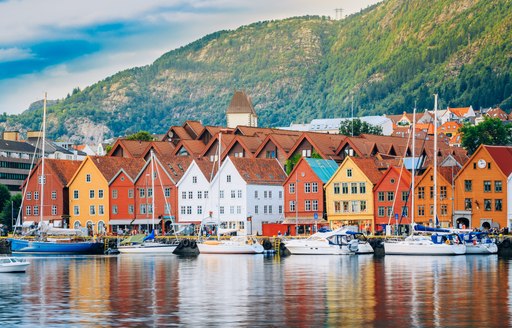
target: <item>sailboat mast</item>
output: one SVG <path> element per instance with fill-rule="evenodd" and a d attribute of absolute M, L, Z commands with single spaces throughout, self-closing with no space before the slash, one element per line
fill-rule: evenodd
<path fill-rule="evenodd" d="M 433 195 L 434 201 L 433 216 L 434 214 L 433 221 L 435 226 L 439 225 L 438 224 L 437 215 L 437 112 L 438 100 L 438 96 L 436 93 L 434 96 L 435 103 L 434 101 L 434 142 L 433 175 Z"/>
<path fill-rule="evenodd" d="M 412 192 L 411 203 L 411 223 L 412 231 L 414 230 L 414 226 L 415 206 L 415 173 L 416 169 L 415 148 L 416 147 L 415 138 L 416 112 L 416 105 L 413 110 L 412 136 L 412 173 L 411 188 Z"/>
<path fill-rule="evenodd" d="M 154 186 L 155 182 L 154 171 L 154 154 L 152 149 L 150 153 L 151 163 L 151 178 L 152 198 L 152 228 L 154 232 L 155 226 L 155 190 Z"/>
<path fill-rule="evenodd" d="M 44 197 L 45 163 L 45 142 L 46 120 L 46 114 L 47 98 L 47 94 L 46 91 L 44 95 L 43 106 L 43 113 L 42 136 L 42 148 L 41 171 L 41 175 L 39 178 L 39 183 L 41 186 L 40 191 L 41 189 L 40 204 L 40 223 L 44 222 L 43 221 L 44 211 L 43 203 L 44 205 Z"/>
<path fill-rule="evenodd" d="M 221 159 L 221 151 L 222 141 L 221 143 L 222 135 L 222 131 L 220 131 L 219 134 L 218 156 L 218 173 L 217 171 L 218 177 L 218 203 L 217 222 L 217 239 L 220 240 L 220 187 L 221 179 L 220 175 Z"/>

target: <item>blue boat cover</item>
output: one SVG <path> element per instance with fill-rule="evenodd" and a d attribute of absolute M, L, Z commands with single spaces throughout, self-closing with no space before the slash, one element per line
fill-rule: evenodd
<path fill-rule="evenodd" d="M 150 234 L 143 239 L 143 241 L 150 240 L 154 240 L 155 236 L 155 234 L 154 229 Z"/>
<path fill-rule="evenodd" d="M 450 232 L 452 231 L 448 229 L 438 228 L 429 227 L 417 224 L 415 224 L 414 227 L 414 231 L 418 231 L 433 232 Z"/>

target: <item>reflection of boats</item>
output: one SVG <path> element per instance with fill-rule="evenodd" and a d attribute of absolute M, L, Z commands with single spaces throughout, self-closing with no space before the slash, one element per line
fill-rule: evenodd
<path fill-rule="evenodd" d="M 466 245 L 466 254 L 495 254 L 498 252 L 498 248 L 494 240 L 489 237 L 488 233 L 484 232 L 470 232 L 466 234 L 462 234 L 464 241 Z"/>
<path fill-rule="evenodd" d="M 44 197 L 45 193 L 44 188 L 46 182 L 45 169 L 45 131 L 46 109 L 46 94 L 45 94 L 43 106 L 43 116 L 41 157 L 40 174 L 38 178 L 40 189 L 40 221 L 38 227 L 30 231 L 31 234 L 36 236 L 36 239 L 18 238 L 14 238 L 10 239 L 11 245 L 11 250 L 13 253 L 46 254 L 92 254 L 101 253 L 103 249 L 103 243 L 94 241 L 86 240 L 82 235 L 82 231 L 74 229 L 62 229 L 51 226 L 43 220 L 45 209 Z M 54 239 L 47 236 L 56 236 Z M 17 226 L 20 226 L 20 222 L 17 222 Z"/>
<path fill-rule="evenodd" d="M 251 236 L 234 236 L 227 240 L 205 240 L 196 244 L 201 254 L 259 254 L 263 253 L 264 249 L 262 245 L 257 241 L 257 239 Z"/>
<path fill-rule="evenodd" d="M 143 234 L 134 235 L 129 237 L 121 242 L 118 247 L 119 252 L 123 254 L 129 254 L 127 253 L 138 254 L 142 253 L 147 254 L 172 254 L 179 244 L 175 242 L 171 244 L 160 243 L 155 241 L 154 229 L 151 234 L 147 236 Z"/>
<path fill-rule="evenodd" d="M 0 272 L 4 273 L 8 273 L 25 272 L 27 268 L 30 264 L 28 261 L 14 257 L 1 257 L 0 260 Z"/>
<path fill-rule="evenodd" d="M 318 232 L 305 239 L 292 239 L 284 242 L 286 247 L 290 252 L 291 254 L 298 255 L 344 255 L 355 254 L 358 250 L 359 241 L 355 238 L 353 233 L 347 233 L 347 231 L 341 230 L 334 230 L 336 231 Z"/>

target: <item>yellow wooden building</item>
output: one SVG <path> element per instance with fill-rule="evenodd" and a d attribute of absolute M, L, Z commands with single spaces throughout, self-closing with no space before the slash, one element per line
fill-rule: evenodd
<path fill-rule="evenodd" d="M 365 158 L 347 157 L 342 163 L 329 181 L 325 184 L 326 206 L 328 221 L 332 229 L 335 229 L 342 226 L 358 226 L 359 230 L 364 231 L 370 231 L 374 232 L 374 203 L 373 188 L 379 181 L 382 175 L 378 165 L 373 158 Z"/>

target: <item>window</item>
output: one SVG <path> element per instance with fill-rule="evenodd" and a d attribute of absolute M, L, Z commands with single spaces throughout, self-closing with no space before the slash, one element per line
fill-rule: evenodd
<path fill-rule="evenodd" d="M 128 198 L 133 199 L 134 197 L 134 191 L 133 189 L 129 189 L 128 192 Z"/>
<path fill-rule="evenodd" d="M 193 191 L 189 191 L 188 194 L 188 199 L 193 199 Z"/>
<path fill-rule="evenodd" d="M 234 214 L 235 212 L 235 207 L 234 206 L 230 206 L 230 214 Z"/>
<path fill-rule="evenodd" d="M 192 183 L 195 183 L 193 184 L 197 183 L 197 176 L 193 176 L 192 179 Z"/>
<path fill-rule="evenodd" d="M 98 208 L 98 214 L 100 215 L 104 215 L 104 205 L 99 205 Z"/>
<path fill-rule="evenodd" d="M 254 208 L 255 214 L 258 214 L 259 207 L 257 206 L 259 205 L 255 205 L 255 210 Z"/>
<path fill-rule="evenodd" d="M 387 201 L 393 201 L 394 199 L 394 192 L 387 192 Z"/>
<path fill-rule="evenodd" d="M 187 206 L 187 214 L 190 215 L 192 214 L 192 206 Z"/>
<path fill-rule="evenodd" d="M 242 198 L 242 190 L 238 190 L 237 192 L 237 196 L 238 198 Z"/>
<path fill-rule="evenodd" d="M 203 213 L 202 206 L 197 206 L 197 214 L 200 215 Z"/>
<path fill-rule="evenodd" d="M 268 209 L 267 205 L 264 205 L 264 212 L 262 213 L 267 214 L 268 213 Z"/>
<path fill-rule="evenodd" d="M 334 204 L 334 212 L 336 213 L 340 213 L 341 211 L 341 202 L 339 201 L 335 201 Z"/>
<path fill-rule="evenodd" d="M 129 214 L 133 214 L 134 212 L 134 205 L 128 205 L 128 212 Z"/>
<path fill-rule="evenodd" d="M 340 183 L 334 183 L 333 187 L 334 189 L 334 194 L 340 194 Z"/>
<path fill-rule="evenodd" d="M 419 206 L 418 207 L 418 216 L 424 216 L 425 214 L 425 206 L 421 205 Z"/>
<path fill-rule="evenodd" d="M 86 174 L 86 182 L 89 183 L 91 182 L 91 175 L 90 174 Z"/>
<path fill-rule="evenodd" d="M 295 211 L 295 201 L 289 201 L 289 207 L 290 211 L 293 211 L 291 212 Z"/>
<path fill-rule="evenodd" d="M 147 197 L 149 198 L 153 197 L 153 190 L 152 188 L 148 188 L 147 193 Z"/>
<path fill-rule="evenodd" d="M 342 211 L 345 213 L 349 212 L 349 202 L 347 201 L 343 201 L 342 204 Z"/>
<path fill-rule="evenodd" d="M 139 213 L 142 214 L 146 214 L 146 204 L 140 204 L 139 209 Z"/>
<path fill-rule="evenodd" d="M 31 215 L 31 206 L 26 206 L 25 212 L 27 216 Z"/>
<path fill-rule="evenodd" d="M 360 212 L 360 208 L 359 205 L 360 205 L 359 201 L 351 201 L 351 211 L 354 213 L 358 213 Z"/>
<path fill-rule="evenodd" d="M 471 192 L 472 190 L 472 180 L 464 180 L 464 187 L 466 192 Z"/>
<path fill-rule="evenodd" d="M 281 199 L 283 198 L 283 191 L 280 190 L 278 194 L 280 200 Z"/>
<path fill-rule="evenodd" d="M 502 192 L 502 181 L 496 181 L 494 182 L 495 184 L 495 192 Z"/>
<path fill-rule="evenodd" d="M 268 191 L 268 198 L 270 198 L 271 200 L 272 196 L 272 191 Z"/>
<path fill-rule="evenodd" d="M 352 169 L 347 169 L 346 171 L 347 177 L 352 177 Z"/>
<path fill-rule="evenodd" d="M 305 193 L 310 193 L 311 191 L 311 183 L 307 182 L 309 183 L 304 183 Z"/>
<path fill-rule="evenodd" d="M 384 217 L 385 213 L 385 207 L 383 206 L 379 206 L 378 209 L 378 216 L 380 217 Z"/>
<path fill-rule="evenodd" d="M 273 206 L 271 205 L 268 206 L 269 214 L 272 214 L 273 212 Z"/>
<path fill-rule="evenodd" d="M 56 191 L 52 191 L 51 194 L 51 198 L 52 200 L 56 200 L 57 198 L 57 192 Z"/>
<path fill-rule="evenodd" d="M 39 193 L 40 192 L 36 191 L 34 193 L 34 200 L 38 200 L 39 198 Z"/>
<path fill-rule="evenodd" d="M 80 214 L 80 207 L 78 205 L 74 205 L 73 212 L 75 216 L 81 215 Z M 113 212 L 116 213 L 118 212 Z"/>
<path fill-rule="evenodd" d="M 318 200 L 313 200 L 312 203 L 312 210 L 314 211 L 318 211 Z"/>
<path fill-rule="evenodd" d="M 432 186 L 430 186 L 430 199 L 433 199 L 434 197 L 434 187 Z"/>
<path fill-rule="evenodd" d="M 387 209 L 387 217 L 388 217 L 392 216 L 393 212 L 393 208 L 392 206 L 388 206 Z"/>
<path fill-rule="evenodd" d="M 472 199 L 470 198 L 465 198 L 464 205 L 465 203 L 465 210 L 468 211 L 472 209 Z"/>
<path fill-rule="evenodd" d="M 424 199 L 425 197 L 425 187 L 418 187 L 418 199 Z"/>
<path fill-rule="evenodd" d="M 90 205 L 90 215 L 96 215 L 95 205 Z"/>
<path fill-rule="evenodd" d="M 358 190 L 357 183 L 351 183 L 351 193 L 353 194 L 357 194 L 358 192 Z"/>
<path fill-rule="evenodd" d="M 408 199 L 408 191 L 402 191 L 402 197 L 401 197 L 403 202 L 406 202 Z"/>
<path fill-rule="evenodd" d="M 267 197 L 267 191 L 264 191 L 263 195 L 264 193 L 264 199 L 268 198 Z"/>
<path fill-rule="evenodd" d="M 447 186 L 440 186 L 440 199 L 442 200 L 447 198 Z"/>
<path fill-rule="evenodd" d="M 295 192 L 295 185 L 294 183 L 290 183 L 289 186 L 289 192 L 290 194 L 294 194 Z"/>
<path fill-rule="evenodd" d="M 52 205 L 52 209 L 51 211 L 52 215 L 57 215 L 57 207 L 56 205 Z"/>
<path fill-rule="evenodd" d="M 448 212 L 448 206 L 446 204 L 442 204 L 444 205 L 441 205 L 441 211 L 440 211 L 442 216 L 446 216 Z"/>
<path fill-rule="evenodd" d="M 235 190 L 231 190 L 231 197 L 233 200 L 236 196 L 236 191 Z"/>
<path fill-rule="evenodd" d="M 502 211 L 502 200 L 500 199 L 496 199 L 495 202 L 495 211 Z"/>
<path fill-rule="evenodd" d="M 342 183 L 342 194 L 347 194 L 349 193 L 348 188 L 348 183 Z"/>
<path fill-rule="evenodd" d="M 367 206 L 367 204 L 365 200 L 361 200 L 363 201 L 360 201 L 360 211 L 362 212 L 366 212 Z"/>
<path fill-rule="evenodd" d="M 219 196 L 221 199 L 224 198 L 224 190 L 220 190 L 219 192 Z"/>
<path fill-rule="evenodd" d="M 313 182 L 312 185 L 312 191 L 313 193 L 317 193 L 318 191 L 318 184 L 317 182 Z"/>
<path fill-rule="evenodd" d="M 207 199 L 208 199 L 208 191 L 204 191 L 204 198 Z"/>
<path fill-rule="evenodd" d="M 408 215 L 408 208 L 407 206 L 403 206 L 402 209 L 402 216 L 407 217 Z"/>
<path fill-rule="evenodd" d="M 241 214 L 241 206 L 237 206 L 236 211 L 237 214 Z"/>
<path fill-rule="evenodd" d="M 164 197 L 168 197 L 167 198 L 171 196 L 171 188 L 165 188 L 164 191 Z M 200 191 L 199 193 L 198 191 L 198 197 L 199 195 Z"/>
<path fill-rule="evenodd" d="M 139 197 L 141 198 L 145 198 L 145 190 L 144 188 L 140 188 L 139 191 Z"/>
<path fill-rule="evenodd" d="M 491 181 L 485 180 L 484 183 L 484 192 L 489 193 L 487 192 L 491 192 Z"/>
<path fill-rule="evenodd" d="M 31 200 L 32 196 L 32 193 L 31 192 L 27 192 L 26 197 L 27 200 Z"/>
<path fill-rule="evenodd" d="M 311 211 L 311 200 L 306 200 L 305 203 L 305 211 Z"/>
<path fill-rule="evenodd" d="M 95 197 L 95 191 L 94 190 L 90 190 L 89 193 L 89 197 L 90 199 L 94 199 Z"/>
<path fill-rule="evenodd" d="M 100 189 L 99 191 L 98 189 L 98 198 L 103 199 L 104 195 L 104 191 Z"/>
<path fill-rule="evenodd" d="M 484 199 L 484 210 L 487 211 L 491 211 L 492 209 L 492 203 L 491 199 Z"/>
<path fill-rule="evenodd" d="M 258 197 L 258 192 L 256 189 L 254 192 L 254 198 L 257 199 Z"/>
<path fill-rule="evenodd" d="M 186 213 L 186 207 L 185 206 L 181 206 L 180 209 L 180 214 L 185 215 Z"/>
<path fill-rule="evenodd" d="M 187 193 L 188 192 L 184 191 L 182 193 L 182 199 L 186 199 Z"/>
<path fill-rule="evenodd" d="M 280 205 L 278 207 L 278 213 L 281 214 L 283 213 L 283 207 L 284 206 Z"/>
<path fill-rule="evenodd" d="M 383 202 L 384 200 L 384 192 L 379 191 L 378 194 L 378 200 L 379 202 Z"/>
<path fill-rule="evenodd" d="M 38 183 L 41 184 L 46 184 L 46 177 L 44 176 L 39 176 L 38 179 Z"/>
<path fill-rule="evenodd" d="M 226 177 L 226 181 L 229 183 L 230 183 L 232 179 L 231 180 L 231 175 L 227 175 Z"/>
<path fill-rule="evenodd" d="M 360 182 L 359 185 L 359 193 L 361 194 L 365 194 L 366 192 L 366 183 L 364 182 Z"/>
<path fill-rule="evenodd" d="M 202 199 L 202 191 L 198 191 L 197 193 L 197 197 L 198 199 Z"/>

